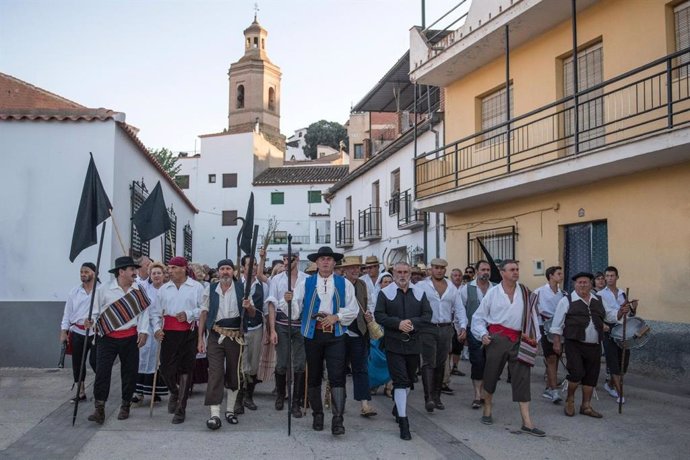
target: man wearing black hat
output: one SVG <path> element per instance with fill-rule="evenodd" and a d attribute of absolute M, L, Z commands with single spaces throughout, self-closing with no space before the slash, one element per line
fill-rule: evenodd
<path fill-rule="evenodd" d="M 84 323 L 88 315 L 92 291 L 96 286 L 96 266 L 90 262 L 86 262 L 81 266 L 80 273 L 81 284 L 70 291 L 65 304 L 61 325 L 60 342 L 67 342 L 69 334 L 72 346 L 72 365 L 74 382 L 80 386 L 79 399 L 81 401 L 86 399 L 84 380 L 86 376 L 86 359 L 84 359 L 84 365 L 81 369 L 82 378 L 79 382 L 80 369 L 83 353 L 89 354 L 89 362 L 94 372 L 96 371 L 96 354 L 91 350 L 93 345 L 93 331 L 87 333 Z"/>
<path fill-rule="evenodd" d="M 139 266 L 130 256 L 116 258 L 115 265 L 109 272 L 115 276 L 114 280 L 107 285 L 97 289 L 94 307 L 94 320 L 84 322 L 87 329 L 95 325 L 99 335 L 96 348 L 96 376 L 94 386 L 95 412 L 88 419 L 102 425 L 105 419 L 105 404 L 109 394 L 112 369 L 115 359 L 119 357 L 121 369 L 122 399 L 118 420 L 123 420 L 129 417 L 131 400 L 135 390 L 138 373 L 139 355 L 139 348 L 146 343 L 148 329 L 150 325 L 148 308 L 150 301 L 144 292 L 140 290 L 135 282 Z"/>
<path fill-rule="evenodd" d="M 223 388 L 225 387 L 227 395 L 225 418 L 228 423 L 237 424 L 238 420 L 234 411 L 235 403 L 240 386 L 240 360 L 244 343 L 241 309 L 245 310 L 246 316 L 254 317 L 257 313 L 251 298 L 243 300 L 244 288 L 241 282 L 234 279 L 234 265 L 231 260 L 225 259 L 218 262 L 219 283 L 211 283 L 204 293 L 199 322 L 197 349 L 200 353 L 206 352 L 209 363 L 205 405 L 210 406 L 211 416 L 206 423 L 208 429 L 215 430 L 221 427 L 220 408 L 223 398 Z M 208 346 L 204 341 L 204 330 L 208 330 Z"/>
<path fill-rule="evenodd" d="M 575 415 L 575 395 L 578 385 L 582 384 L 582 404 L 580 408 L 580 414 L 596 418 L 602 418 L 601 414 L 595 411 L 591 406 L 591 399 L 599 376 L 601 357 L 601 343 L 604 337 L 603 325 L 605 321 L 613 323 L 617 321 L 617 311 L 605 309 L 601 299 L 591 293 L 593 277 L 592 273 L 580 272 L 571 278 L 575 283 L 575 290 L 559 301 L 554 314 L 550 331 L 553 335 L 553 349 L 556 354 L 560 354 L 563 348 L 562 337 L 566 340 L 564 345 L 568 372 L 568 393 L 564 410 L 566 415 L 571 417 Z"/>
<path fill-rule="evenodd" d="M 284 296 L 287 302 L 292 301 L 292 319 L 301 318 L 301 330 L 304 337 L 306 357 L 309 371 L 308 380 L 308 399 L 313 411 L 313 430 L 322 431 L 324 418 L 321 396 L 321 386 L 323 371 L 323 363 L 325 358 L 332 395 L 332 411 L 333 415 L 331 429 L 333 435 L 344 435 L 343 417 L 345 401 L 345 362 L 346 348 L 345 339 L 347 328 L 357 317 L 359 311 L 354 288 L 351 282 L 339 275 L 334 274 L 335 263 L 343 258 L 342 254 L 333 252 L 330 247 L 320 247 L 317 253 L 308 255 L 309 260 L 317 264 L 317 273 L 298 283 L 293 295 L 289 292 Z"/>

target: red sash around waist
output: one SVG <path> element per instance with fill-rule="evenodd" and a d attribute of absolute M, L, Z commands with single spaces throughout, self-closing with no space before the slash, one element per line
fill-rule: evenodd
<path fill-rule="evenodd" d="M 185 321 L 181 322 L 177 320 L 176 316 L 172 316 L 164 315 L 164 322 L 163 329 L 170 331 L 187 331 L 191 329 L 191 324 Z"/>
<path fill-rule="evenodd" d="M 73 324 L 74 327 L 81 330 L 85 330 L 85 326 L 82 324 L 75 324 L 77 323 Z"/>
<path fill-rule="evenodd" d="M 137 335 L 137 330 L 136 325 L 132 327 L 127 329 L 113 331 L 107 334 L 106 337 L 117 339 L 129 338 L 130 337 Z"/>
<path fill-rule="evenodd" d="M 521 335 L 521 331 L 511 329 L 499 324 L 493 324 L 488 326 L 488 330 L 490 334 L 496 334 L 504 336 L 508 338 L 512 342 L 518 342 Z"/>

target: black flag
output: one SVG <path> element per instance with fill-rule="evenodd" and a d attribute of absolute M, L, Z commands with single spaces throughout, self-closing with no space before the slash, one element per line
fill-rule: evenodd
<path fill-rule="evenodd" d="M 132 218 L 132 220 L 142 241 L 148 241 L 167 231 L 171 228 L 171 224 L 168 212 L 165 203 L 160 182 L 159 180 L 155 187 L 151 193 L 142 204 Z"/>
<path fill-rule="evenodd" d="M 251 254 L 252 241 L 254 224 L 254 197 L 253 192 L 251 192 L 247 210 L 244 222 L 242 227 L 242 231 L 240 245 L 241 250 L 246 254 Z"/>
<path fill-rule="evenodd" d="M 497 266 L 491 255 L 478 237 L 477 240 L 486 258 L 490 265 L 491 269 L 490 281 L 494 283 L 498 283 L 502 281 L 499 268 Z"/>
<path fill-rule="evenodd" d="M 73 232 L 73 236 L 69 259 L 73 263 L 81 251 L 97 243 L 97 234 L 96 227 L 109 217 L 112 206 L 109 199 L 106 194 L 102 184 L 92 156 L 91 155 L 83 188 L 81 198 Z"/>

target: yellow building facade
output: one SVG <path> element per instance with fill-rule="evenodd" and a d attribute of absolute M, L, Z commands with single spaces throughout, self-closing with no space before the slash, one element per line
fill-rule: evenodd
<path fill-rule="evenodd" d="M 629 287 L 631 297 L 640 299 L 639 316 L 654 323 L 659 335 L 668 328 L 687 333 L 690 320 L 690 301 L 682 289 L 690 275 L 690 84 L 688 80 L 690 55 L 690 2 L 657 0 L 587 0 L 569 1 L 474 1 L 462 27 L 446 31 L 442 42 L 432 47 L 424 40 L 430 32 L 417 27 L 411 30 L 411 79 L 419 85 L 437 85 L 445 89 L 445 146 L 435 151 L 416 153 L 416 203 L 419 209 L 446 213 L 447 257 L 452 266 L 462 267 L 483 257 L 477 242 L 480 238 L 495 258 L 515 258 L 521 261 L 521 280 L 532 289 L 543 284 L 545 267 L 561 264 L 571 276 L 576 269 L 599 270 L 610 264 L 620 269 L 620 288 Z M 574 35 L 577 43 L 577 62 L 574 58 Z"/>

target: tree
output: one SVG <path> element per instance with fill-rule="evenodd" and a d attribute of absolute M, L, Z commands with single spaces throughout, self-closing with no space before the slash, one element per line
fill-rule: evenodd
<path fill-rule="evenodd" d="M 149 149 L 149 153 L 156 159 L 163 169 L 170 177 L 170 178 L 175 179 L 181 168 L 181 165 L 177 164 L 178 158 L 173 152 L 168 149 L 163 147 L 159 149 Z"/>
<path fill-rule="evenodd" d="M 339 150 L 341 141 L 344 143 L 344 148 L 347 149 L 348 141 L 347 130 L 340 124 L 336 122 L 330 122 L 325 120 L 321 120 L 308 126 L 304 139 L 306 144 L 303 148 L 305 156 L 312 159 L 316 159 L 317 155 L 317 145 L 326 145 Z"/>

